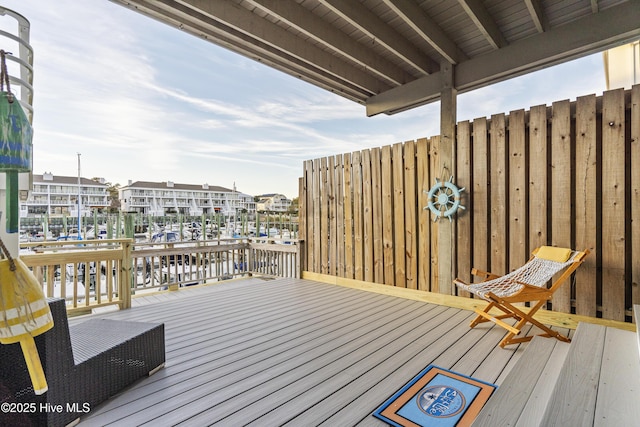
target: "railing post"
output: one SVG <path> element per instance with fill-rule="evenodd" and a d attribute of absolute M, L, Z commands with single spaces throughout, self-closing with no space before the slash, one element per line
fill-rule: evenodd
<path fill-rule="evenodd" d="M 44 267 L 40 266 L 36 266 L 32 268 L 33 272 L 41 287 L 42 288 L 44 289 Z M 48 293 L 53 294 L 52 289 L 53 291 L 53 286 L 48 286 L 47 289 Z M 47 295 L 47 297 L 51 297 L 53 295 Z M 51 291 L 49 291 L 49 288 L 51 288 Z"/>
<path fill-rule="evenodd" d="M 176 283 L 172 283 L 171 277 L 172 271 L 172 266 L 170 261 L 170 257 L 166 258 L 167 280 L 169 284 L 168 289 L 170 291 L 179 291 L 180 285 Z M 177 280 L 180 277 L 178 271 L 178 267 L 180 264 L 177 259 L 183 260 L 180 262 L 184 263 L 184 254 L 178 255 L 177 253 L 174 257 L 173 272 Z M 167 248 L 172 249 L 175 247 L 174 243 L 167 243 Z"/>
<path fill-rule="evenodd" d="M 295 278 L 300 279 L 301 277 L 302 264 L 302 260 L 304 255 L 304 240 L 298 240 L 297 245 L 296 243 L 295 262 Z"/>
<path fill-rule="evenodd" d="M 127 309 L 131 307 L 131 299 L 132 277 L 133 272 L 132 265 L 133 267 L 132 250 L 132 240 L 128 240 L 121 243 L 123 250 L 123 256 L 121 270 L 120 284 L 119 284 L 122 303 L 122 309 Z"/>
<path fill-rule="evenodd" d="M 245 261 L 246 259 L 245 270 L 250 275 L 248 276 L 252 276 L 252 272 L 253 270 L 252 266 L 254 265 L 254 251 L 251 242 L 252 242 L 251 238 L 247 239 L 247 244 L 245 250 Z M 259 230 L 258 228 L 257 234 L 259 234 Z"/>

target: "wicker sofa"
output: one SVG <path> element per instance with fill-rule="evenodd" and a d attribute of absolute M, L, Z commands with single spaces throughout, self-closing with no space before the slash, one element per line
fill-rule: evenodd
<path fill-rule="evenodd" d="M 69 326 L 64 299 L 49 299 L 49 303 L 54 320 L 54 328 L 35 338 L 50 390 L 40 396 L 35 395 L 19 344 L 0 345 L 0 425 L 23 426 L 64 426 L 76 420 L 82 415 L 137 380 L 154 372 L 165 364 L 164 324 L 95 319 Z"/>

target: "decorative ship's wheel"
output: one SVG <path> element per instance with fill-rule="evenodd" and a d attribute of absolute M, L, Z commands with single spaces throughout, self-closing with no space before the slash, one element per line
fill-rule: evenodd
<path fill-rule="evenodd" d="M 453 176 L 447 181 L 441 181 L 436 177 L 436 182 L 428 192 L 424 191 L 428 196 L 428 205 L 424 209 L 429 209 L 435 216 L 434 222 L 443 217 L 445 217 L 452 221 L 452 217 L 458 209 L 465 209 L 465 207 L 460 204 L 460 195 L 466 188 L 458 188 L 453 182 Z"/>

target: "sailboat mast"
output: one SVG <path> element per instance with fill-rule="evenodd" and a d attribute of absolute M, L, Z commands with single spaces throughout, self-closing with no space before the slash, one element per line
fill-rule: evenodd
<path fill-rule="evenodd" d="M 81 153 L 77 153 L 78 163 L 78 231 L 77 229 L 78 234 L 78 238 L 80 238 L 81 234 L 81 161 L 80 159 Z"/>

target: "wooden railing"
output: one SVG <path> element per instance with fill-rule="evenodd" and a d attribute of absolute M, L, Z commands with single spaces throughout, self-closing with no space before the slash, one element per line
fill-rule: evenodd
<path fill-rule="evenodd" d="M 142 294 L 219 281 L 249 275 L 257 275 L 277 277 L 300 277 L 301 244 L 298 240 L 261 239 L 219 239 L 208 241 L 160 243 L 135 243 L 130 239 L 95 240 L 27 243 L 22 244 L 23 253 L 20 258 L 31 268 L 41 284 L 47 297 L 64 297 L 70 312 L 84 312 L 97 307 L 108 305 L 118 305 L 121 309 L 130 307 L 132 294 Z"/>
<path fill-rule="evenodd" d="M 123 308 L 130 307 L 130 298 L 131 282 L 129 273 L 130 265 L 132 239 L 114 239 L 108 240 L 66 241 L 52 242 L 26 243 L 21 244 L 23 249 L 30 249 L 29 253 L 20 256 L 27 266 L 31 268 L 43 287 L 44 294 L 48 297 L 61 297 L 67 300 L 68 311 L 85 311 L 90 308 L 116 304 Z"/>
<path fill-rule="evenodd" d="M 247 243 L 233 240 L 221 240 L 212 242 L 199 242 L 194 244 L 170 243 L 146 244 L 135 244 L 132 256 L 134 292 L 139 293 L 145 290 L 155 290 L 176 289 L 182 286 L 196 285 L 209 281 L 223 280 L 242 275 L 236 268 L 238 260 L 243 258 Z"/>
<path fill-rule="evenodd" d="M 277 239 L 252 239 L 247 250 L 248 263 L 245 267 L 249 273 L 259 275 L 278 277 L 290 277 L 301 278 L 301 248 L 300 241 L 288 241 L 282 245 Z"/>

